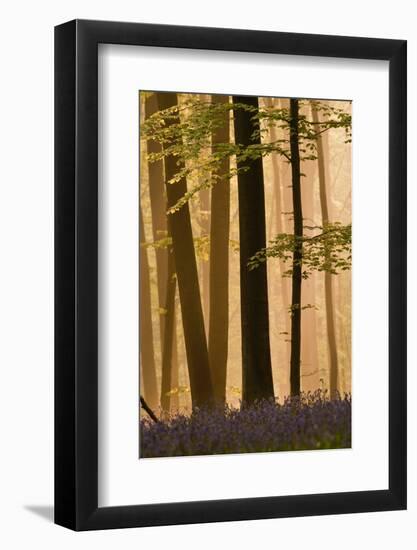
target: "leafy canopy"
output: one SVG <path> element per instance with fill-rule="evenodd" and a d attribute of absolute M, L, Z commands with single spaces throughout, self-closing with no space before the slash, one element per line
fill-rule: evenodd
<path fill-rule="evenodd" d="M 305 280 L 315 271 L 325 271 L 336 275 L 351 268 L 351 224 L 345 225 L 335 222 L 319 226 L 303 226 L 308 231 L 318 231 L 320 233 L 299 237 L 292 234 L 282 233 L 271 240 L 268 246 L 262 249 L 249 259 L 248 266 L 250 270 L 255 269 L 269 258 L 278 258 L 285 262 L 291 262 L 291 266 L 282 275 L 289 278 L 292 274 L 294 265 L 302 265 L 302 276 Z M 293 260 L 293 254 L 298 242 L 302 248 L 302 258 L 298 261 Z"/>
<path fill-rule="evenodd" d="M 290 142 L 290 109 L 265 106 L 258 109 L 244 103 L 214 103 L 197 95 L 182 100 L 178 105 L 156 112 L 141 125 L 141 136 L 146 139 L 157 141 L 161 146 L 161 152 L 147 154 L 149 162 L 155 162 L 171 155 L 177 159 L 178 172 L 166 183 L 175 184 L 187 177 L 188 190 L 167 212 L 171 214 L 177 211 L 202 190 L 211 188 L 221 182 L 228 181 L 240 172 L 249 170 L 251 161 L 272 154 L 278 154 L 291 163 Z M 303 100 L 299 102 L 301 112 L 314 110 L 321 115 L 318 122 L 304 114 L 299 114 L 298 127 L 300 160 L 317 160 L 317 138 L 327 130 L 339 128 L 345 131 L 346 142 L 351 141 L 351 115 L 342 110 L 317 101 Z M 237 110 L 243 110 L 251 113 L 255 128 L 252 137 L 253 144 L 245 145 L 228 142 L 212 144 L 211 138 L 214 131 L 224 125 L 226 120 Z M 231 164 L 227 175 L 220 171 L 221 162 L 233 156 L 237 162 Z M 272 139 L 272 128 L 280 129 L 279 137 Z"/>

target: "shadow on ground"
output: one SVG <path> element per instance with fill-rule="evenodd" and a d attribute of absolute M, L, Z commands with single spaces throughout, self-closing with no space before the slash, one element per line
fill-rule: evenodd
<path fill-rule="evenodd" d="M 53 522 L 54 520 L 54 507 L 51 505 L 28 505 L 24 506 L 25 509 L 26 510 L 44 519 L 49 522 Z"/>

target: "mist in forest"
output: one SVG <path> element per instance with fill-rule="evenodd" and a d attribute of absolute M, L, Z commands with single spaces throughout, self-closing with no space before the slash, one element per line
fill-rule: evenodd
<path fill-rule="evenodd" d="M 193 94 L 141 91 L 139 95 L 140 199 L 140 389 L 141 444 L 158 441 L 140 456 L 233 452 L 228 443 L 221 449 L 205 442 L 198 447 L 177 449 L 167 434 L 167 448 L 161 449 L 162 428 L 195 418 L 195 427 L 212 425 L 213 434 L 224 433 L 225 442 L 234 438 L 237 423 L 248 426 L 248 411 L 256 409 L 257 420 L 268 418 L 264 435 L 236 446 L 240 452 L 345 447 L 350 445 L 351 353 L 351 101 Z M 315 414 L 327 434 L 330 412 L 333 419 L 334 438 L 324 441 L 308 427 L 298 443 L 289 434 L 286 440 L 270 440 L 271 427 L 287 421 L 287 408 L 295 408 L 303 419 Z M 323 417 L 323 406 L 331 407 Z"/>

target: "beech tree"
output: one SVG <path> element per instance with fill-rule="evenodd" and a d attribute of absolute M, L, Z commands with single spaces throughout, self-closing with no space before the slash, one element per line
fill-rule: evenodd
<path fill-rule="evenodd" d="M 245 169 L 238 171 L 240 262 L 241 322 L 242 340 L 242 398 L 244 403 L 250 403 L 260 399 L 274 398 L 274 392 L 270 351 L 267 278 L 266 265 L 262 265 L 256 271 L 248 269 L 248 263 L 251 257 L 266 245 L 264 189 L 262 158 L 258 156 L 254 159 L 238 160 L 236 167 Z M 260 145 L 260 136 L 255 134 L 259 123 L 253 119 L 252 108 L 258 110 L 258 97 L 233 96 L 233 103 L 244 107 L 234 110 L 234 123 L 236 144 L 246 149 L 253 145 Z"/>
<path fill-rule="evenodd" d="M 334 305 L 332 283 L 332 273 L 328 270 L 324 270 L 325 301 L 327 332 L 330 362 L 330 393 L 333 397 L 337 393 L 338 387 L 338 361 L 334 312 Z M 329 211 L 327 197 L 326 183 L 325 156 L 323 140 L 323 135 L 317 136 L 317 154 L 320 204 L 322 217 L 322 224 L 325 228 L 329 223 Z M 312 119 L 315 124 L 319 125 L 319 114 L 313 102 L 312 107 Z M 325 250 L 326 257 L 329 261 L 330 250 Z"/>
<path fill-rule="evenodd" d="M 213 402 L 214 398 L 209 363 L 208 354 L 197 269 L 190 215 L 188 203 L 180 209 L 171 213 L 170 226 L 182 315 L 185 343 L 193 406 L 198 406 Z M 172 154 L 166 154 L 165 159 L 165 183 L 168 209 L 176 205 L 179 200 L 187 193 L 187 183 L 185 177 L 176 178 L 183 161 Z M 168 129 L 179 122 L 177 94 L 168 92 L 157 92 L 158 107 L 160 111 L 169 110 L 169 115 L 165 122 Z M 161 145 L 168 148 L 175 145 L 178 138 L 172 135 Z"/>
<path fill-rule="evenodd" d="M 302 274 L 302 252 L 303 220 L 301 190 L 300 161 L 299 146 L 298 123 L 299 115 L 298 99 L 290 99 L 290 146 L 292 181 L 293 213 L 294 225 L 294 243 L 292 273 L 291 325 L 291 346 L 290 369 L 290 379 L 291 395 L 298 395 L 300 392 L 300 373 L 301 333 L 301 296 Z"/>
<path fill-rule="evenodd" d="M 158 394 L 156 377 L 155 360 L 151 311 L 151 304 L 150 281 L 148 257 L 147 258 L 146 240 L 142 210 L 140 207 L 140 214 L 139 218 L 140 226 L 140 336 L 140 350 L 143 387 L 143 394 L 150 407 L 153 408 L 158 405 Z"/>
<path fill-rule="evenodd" d="M 153 163 L 147 163 L 149 186 L 149 195 L 152 219 L 153 248 L 155 252 L 158 299 L 159 325 L 161 348 L 161 408 L 166 411 L 170 410 L 171 400 L 175 399 L 170 393 L 177 384 L 178 376 L 178 367 L 176 341 L 175 306 L 175 291 L 176 287 L 175 274 L 175 267 L 173 258 L 167 258 L 171 252 L 169 248 L 169 238 L 166 209 L 167 211 L 167 204 L 165 188 L 163 158 Z M 155 93 L 147 93 L 145 101 L 145 120 L 147 120 L 158 111 L 157 97 Z M 147 142 L 147 154 L 161 154 L 162 148 L 159 142 L 150 138 Z M 169 328 L 165 330 L 167 323 Z"/>
<path fill-rule="evenodd" d="M 175 328 L 175 306 L 176 278 L 174 256 L 171 246 L 168 250 L 168 257 L 166 290 L 166 294 L 164 307 L 165 327 L 165 336 L 163 340 L 162 358 L 161 399 L 161 409 L 164 411 L 169 411 L 174 378 L 173 373 L 172 364 Z"/>
<path fill-rule="evenodd" d="M 153 240 L 155 244 L 167 237 L 167 233 L 166 196 L 164 188 L 164 172 L 163 161 L 162 159 L 152 163 L 147 163 L 149 183 L 149 194 L 152 218 L 152 224 Z M 157 271 L 157 278 L 158 300 L 160 312 L 163 310 L 166 295 L 167 273 L 167 248 L 160 246 L 155 246 L 155 251 Z M 156 94 L 152 93 L 147 96 L 145 102 L 145 120 L 149 119 L 158 109 Z M 151 138 L 147 140 L 147 150 L 148 154 L 155 154 L 161 152 L 161 144 Z M 160 313 L 160 336 L 162 342 L 164 337 L 164 328 L 165 320 L 164 316 Z"/>
<path fill-rule="evenodd" d="M 228 176 L 230 168 L 229 157 L 224 157 L 215 169 L 215 176 L 220 179 L 220 183 L 211 188 L 210 259 L 209 298 L 210 302 L 209 313 L 209 337 L 208 341 L 210 366 L 212 374 L 215 397 L 217 402 L 224 405 L 226 398 L 226 387 L 228 344 L 229 314 L 229 242 L 230 210 L 230 188 Z M 216 155 L 217 147 L 229 142 L 230 125 L 229 120 L 229 111 L 225 111 L 223 115 L 223 124 L 215 128 L 212 133 L 212 152 Z M 229 96 L 214 95 L 211 100 L 215 104 L 229 104 Z"/>

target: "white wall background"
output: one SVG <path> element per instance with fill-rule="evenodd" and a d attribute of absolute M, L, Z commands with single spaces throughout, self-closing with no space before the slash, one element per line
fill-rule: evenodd
<path fill-rule="evenodd" d="M 265 0 L 261 3 L 183 0 L 144 3 L 128 0 L 60 0 L 16 1 L 1 9 L 0 162 L 0 335 L 0 545 L 8 549 L 31 547 L 49 549 L 92 548 L 143 548 L 151 550 L 169 545 L 170 549 L 209 549 L 236 546 L 240 549 L 286 546 L 291 548 L 350 549 L 368 544 L 381 550 L 403 545 L 410 548 L 416 538 L 417 502 L 416 358 L 416 285 L 409 286 L 409 511 L 402 512 L 154 528 L 76 534 L 52 524 L 53 474 L 53 26 L 70 19 L 79 18 L 260 29 L 281 31 L 334 34 L 408 39 L 409 91 L 409 281 L 415 281 L 417 274 L 417 218 L 414 212 L 417 199 L 415 153 L 416 147 L 417 42 L 413 2 L 399 0 L 394 4 L 385 0 L 339 4 L 326 0 L 281 3 L 274 0 Z"/>

